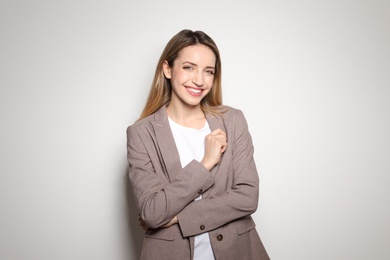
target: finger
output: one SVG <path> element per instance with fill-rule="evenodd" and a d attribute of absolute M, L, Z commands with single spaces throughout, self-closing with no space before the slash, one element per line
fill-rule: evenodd
<path fill-rule="evenodd" d="M 144 230 L 148 230 L 149 228 L 141 219 L 140 224 L 140 225 Z"/>
<path fill-rule="evenodd" d="M 209 142 L 214 144 L 222 148 L 222 147 L 226 147 L 227 145 L 227 141 L 225 137 L 226 136 L 220 135 L 216 135 L 218 136 L 208 136 L 207 138 Z"/>
<path fill-rule="evenodd" d="M 143 226 L 141 227 L 145 226 L 145 223 L 141 217 L 138 218 L 138 219 L 140 226 Z"/>
<path fill-rule="evenodd" d="M 207 136 L 205 137 L 211 141 L 214 140 L 214 141 L 225 142 L 227 141 L 226 136 L 223 134 L 210 134 Z"/>
<path fill-rule="evenodd" d="M 212 135 L 221 135 L 226 136 L 226 133 L 222 130 L 219 128 L 215 130 L 210 133 Z"/>
<path fill-rule="evenodd" d="M 226 146 L 222 146 L 221 149 L 221 156 L 226 150 Z"/>

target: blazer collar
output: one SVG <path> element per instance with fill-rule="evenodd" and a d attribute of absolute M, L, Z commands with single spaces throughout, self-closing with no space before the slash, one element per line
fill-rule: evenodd
<path fill-rule="evenodd" d="M 160 124 L 164 125 L 168 124 L 169 127 L 168 116 L 166 110 L 166 106 L 162 106 L 161 108 L 154 113 L 154 116 L 152 124 L 155 124 L 160 125 Z M 207 120 L 210 127 L 211 131 L 213 131 L 219 128 L 226 132 L 226 131 L 222 118 L 219 116 L 217 116 L 206 114 L 206 120 Z"/>
<path fill-rule="evenodd" d="M 181 170 L 181 166 L 180 159 L 176 145 L 171 131 L 165 105 L 159 109 L 159 110 L 155 112 L 151 123 L 154 129 L 154 133 L 157 141 L 157 148 L 161 154 L 162 158 L 162 165 L 168 178 L 170 182 L 174 179 L 177 173 Z"/>
<path fill-rule="evenodd" d="M 170 181 L 174 179 L 177 173 L 182 169 L 180 161 L 180 158 L 168 120 L 168 116 L 166 110 L 166 106 L 164 106 L 154 113 L 153 119 L 151 122 L 157 139 L 158 147 L 161 153 L 164 163 L 163 167 L 165 168 L 167 175 Z M 211 132 L 219 128 L 226 132 L 226 130 L 222 118 L 219 116 L 215 116 L 206 114 L 206 119 L 208 122 Z M 212 172 L 215 173 L 215 166 Z"/>

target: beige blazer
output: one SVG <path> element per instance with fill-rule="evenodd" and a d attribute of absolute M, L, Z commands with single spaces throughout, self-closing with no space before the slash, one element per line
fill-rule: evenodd
<path fill-rule="evenodd" d="M 188 260 L 193 259 L 193 237 L 204 232 L 208 232 L 216 260 L 252 260 L 269 259 L 266 251 L 255 228 L 255 224 L 250 215 L 257 210 L 259 191 L 259 180 L 253 156 L 253 148 L 252 141 L 244 115 L 240 110 L 226 107 L 227 111 L 221 116 L 205 116 L 212 131 L 219 128 L 227 133 L 228 145 L 219 163 L 209 172 L 202 164 L 194 160 L 182 169 L 179 156 L 168 121 L 165 105 L 160 110 L 128 127 L 127 132 L 127 143 L 130 181 L 137 205 L 139 214 L 147 225 L 152 228 L 145 233 L 141 259 L 154 260 Z M 179 223 L 167 228 L 158 228 L 168 222 L 177 214 Z M 194 201 L 200 194 L 204 194 L 202 200 Z"/>

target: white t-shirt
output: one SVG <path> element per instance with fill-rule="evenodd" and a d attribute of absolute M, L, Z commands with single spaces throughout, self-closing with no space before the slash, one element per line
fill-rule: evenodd
<path fill-rule="evenodd" d="M 182 167 L 186 166 L 189 163 L 194 159 L 200 162 L 203 158 L 205 149 L 204 145 L 205 141 L 205 136 L 211 132 L 210 128 L 207 122 L 203 128 L 199 130 L 182 126 L 178 124 L 169 118 L 168 118 L 173 135 L 179 154 Z M 215 260 L 210 241 L 208 231 L 199 235 L 195 236 L 194 251 L 194 260 Z M 194 200 L 202 199 L 202 195 L 201 195 Z"/>

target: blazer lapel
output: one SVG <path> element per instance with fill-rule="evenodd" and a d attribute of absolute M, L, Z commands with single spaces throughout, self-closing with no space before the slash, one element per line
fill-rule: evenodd
<path fill-rule="evenodd" d="M 153 127 L 156 138 L 159 151 L 162 157 L 162 161 L 166 176 L 168 177 L 169 181 L 173 180 L 178 172 L 182 169 L 180 161 L 180 157 L 175 143 L 169 123 L 166 111 L 166 107 L 164 106 L 157 111 L 156 111 L 154 115 L 154 119 L 151 123 Z M 226 129 L 223 121 L 220 116 L 206 115 L 206 119 L 208 122 L 211 132 L 219 128 L 226 132 Z M 212 169 L 211 173 L 214 177 L 217 172 L 219 164 Z"/>
<path fill-rule="evenodd" d="M 221 116 L 217 116 L 209 115 L 206 114 L 206 120 L 207 120 L 211 131 L 213 131 L 219 128 L 225 132 L 226 133 L 227 133 L 225 125 L 223 120 Z M 219 162 L 211 171 L 212 176 L 215 177 L 216 173 L 218 172 L 219 164 Z"/>
<path fill-rule="evenodd" d="M 223 121 L 221 117 L 219 116 L 210 115 L 206 114 L 206 120 L 207 120 L 211 131 L 213 131 L 219 128 L 225 132 L 226 132 L 226 129 Z"/>
<path fill-rule="evenodd" d="M 169 181 L 173 180 L 178 172 L 182 169 L 178 152 L 171 130 L 168 120 L 165 106 L 161 107 L 154 115 L 154 119 L 151 123 L 153 127 L 156 138 L 159 151 L 162 157 L 162 162 L 167 176 Z"/>

